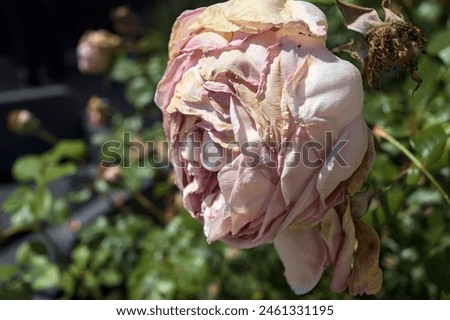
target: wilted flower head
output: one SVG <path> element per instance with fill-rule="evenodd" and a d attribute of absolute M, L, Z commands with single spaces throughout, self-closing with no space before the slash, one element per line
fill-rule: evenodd
<path fill-rule="evenodd" d="M 419 86 L 422 81 L 416 72 L 417 68 L 416 54 L 423 49 L 426 39 L 422 31 L 410 22 L 404 20 L 400 14 L 395 14 L 390 8 L 390 0 L 383 0 L 382 5 L 385 17 L 383 22 L 379 17 L 375 9 L 362 7 L 339 0 L 336 1 L 343 15 L 346 26 L 350 29 L 360 33 L 365 37 L 365 42 L 352 42 L 337 49 L 349 52 L 363 63 L 363 72 L 369 83 L 377 83 L 380 71 L 386 71 L 398 66 L 409 72 L 413 80 L 417 82 Z"/>
<path fill-rule="evenodd" d="M 78 68 L 82 73 L 92 75 L 99 75 L 105 73 L 110 66 L 113 52 L 118 48 L 121 43 L 120 37 L 105 30 L 98 30 L 94 31 L 90 30 L 84 33 L 80 39 L 77 48 Z"/>
<path fill-rule="evenodd" d="M 351 269 L 358 230 L 367 226 L 352 211 L 350 197 L 357 192 L 366 178 L 374 159 L 373 140 L 362 115 L 363 91 L 360 73 L 353 65 L 333 55 L 325 46 L 327 24 L 325 15 L 315 6 L 307 2 L 290 0 L 233 0 L 183 13 L 174 24 L 169 45 L 169 61 L 167 69 L 157 89 L 156 102 L 163 112 L 165 133 L 170 143 L 169 155 L 183 199 L 183 204 L 192 216 L 204 223 L 204 232 L 209 242 L 220 240 L 239 248 L 249 248 L 273 242 L 286 270 L 286 278 L 296 293 L 306 293 L 316 285 L 328 265 L 334 266 L 331 290 L 341 291 L 349 286 L 352 293 L 374 293 L 380 289 L 381 281 L 377 258 L 366 260 L 367 254 L 355 255 L 355 269 Z M 378 276 L 371 279 L 360 266 L 369 264 Z M 379 239 L 371 234 L 371 245 Z M 378 253 L 372 249 L 370 259 Z M 363 244 L 367 239 L 357 238 Z"/>

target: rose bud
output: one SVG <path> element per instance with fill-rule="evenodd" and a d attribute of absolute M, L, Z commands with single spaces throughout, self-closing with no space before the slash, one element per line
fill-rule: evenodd
<path fill-rule="evenodd" d="M 24 135 L 34 134 L 40 127 L 41 125 L 40 121 L 29 111 L 24 109 L 15 109 L 10 111 L 7 118 L 7 125 L 9 130 L 15 134 Z"/>
<path fill-rule="evenodd" d="M 20 135 L 32 135 L 36 136 L 50 144 L 55 144 L 59 139 L 49 132 L 44 128 L 39 120 L 30 111 L 23 109 L 15 109 L 10 111 L 7 118 L 7 125 L 9 130 L 14 133 Z"/>
<path fill-rule="evenodd" d="M 138 17 L 135 12 L 134 12 L 127 6 L 121 6 L 111 10 L 110 14 L 110 18 L 117 33 L 121 34 L 121 35 L 129 37 L 134 38 L 138 37 L 142 35 L 144 31 L 143 26 L 141 21 Z"/>
<path fill-rule="evenodd" d="M 175 21 L 169 44 L 169 62 L 164 75 L 158 86 L 155 101 L 163 113 L 165 134 L 170 144 L 169 155 L 185 207 L 193 217 L 204 224 L 204 232 L 208 242 L 221 240 L 237 248 L 249 248 L 272 242 L 285 267 L 285 275 L 293 290 L 300 295 L 315 287 L 328 265 L 334 268 L 331 286 L 332 291 L 343 291 L 352 279 L 352 293 L 375 293 L 379 288 L 379 277 L 376 284 L 367 285 L 364 269 L 352 270 L 352 263 L 360 227 L 360 216 L 352 216 L 350 196 L 359 191 L 371 168 L 374 157 L 372 136 L 363 118 L 363 90 L 360 72 L 349 62 L 339 59 L 326 48 L 327 24 L 325 15 L 315 6 L 307 2 L 290 0 L 233 0 L 208 7 L 185 12 Z M 359 254 L 359 259 L 371 266 L 371 271 L 377 271 L 376 249 L 370 256 Z M 378 248 L 371 233 L 372 248 Z"/>
<path fill-rule="evenodd" d="M 105 30 L 99 30 L 95 31 L 89 30 L 84 33 L 80 39 L 77 48 L 78 68 L 81 73 L 91 75 L 100 75 L 106 72 L 111 65 L 113 53 L 121 44 L 121 38 Z"/>
<path fill-rule="evenodd" d="M 110 116 L 111 112 L 109 106 L 105 100 L 97 96 L 93 96 L 88 100 L 86 109 L 88 122 L 92 127 L 96 128 L 106 123 Z"/>
<path fill-rule="evenodd" d="M 100 166 L 98 168 L 98 177 L 109 184 L 114 186 L 118 185 L 122 178 L 123 170 L 121 166 L 117 165 L 108 167 Z"/>

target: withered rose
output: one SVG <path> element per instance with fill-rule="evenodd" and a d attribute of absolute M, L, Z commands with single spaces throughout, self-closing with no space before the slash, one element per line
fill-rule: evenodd
<path fill-rule="evenodd" d="M 84 33 L 80 39 L 77 48 L 78 69 L 84 74 L 95 75 L 103 74 L 110 67 L 112 55 L 115 49 L 119 47 L 121 41 L 120 37 L 105 30 L 89 30 Z"/>
<path fill-rule="evenodd" d="M 286 277 L 293 290 L 299 294 L 308 292 L 317 284 L 327 266 L 332 265 L 334 269 L 331 289 L 342 292 L 349 284 L 352 293 L 374 293 L 379 290 L 379 277 L 372 283 L 367 283 L 364 270 L 351 270 L 352 263 L 361 215 L 352 212 L 351 196 L 359 190 L 371 167 L 373 159 L 372 137 L 362 115 L 363 93 L 361 75 L 353 65 L 333 55 L 325 46 L 327 22 L 323 13 L 311 3 L 289 0 L 232 0 L 183 13 L 174 24 L 169 45 L 169 61 L 167 69 L 157 89 L 156 102 L 163 112 L 165 133 L 170 143 L 169 157 L 174 167 L 177 185 L 181 191 L 184 205 L 191 215 L 204 224 L 204 232 L 209 242 L 220 240 L 239 248 L 249 248 L 273 242 L 286 270 Z M 369 263 L 378 272 L 378 257 L 375 251 L 370 257 L 377 256 Z"/>

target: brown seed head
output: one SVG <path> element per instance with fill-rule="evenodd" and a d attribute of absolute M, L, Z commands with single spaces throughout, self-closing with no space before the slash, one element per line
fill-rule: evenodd
<path fill-rule="evenodd" d="M 422 30 L 407 21 L 395 22 L 388 24 L 383 24 L 375 28 L 367 34 L 366 39 L 369 46 L 368 54 L 364 62 L 363 73 L 370 84 L 378 82 L 380 71 L 389 71 L 396 67 L 406 70 L 417 83 L 417 89 L 422 81 L 416 72 L 417 66 L 416 54 L 424 47 L 426 40 Z"/>

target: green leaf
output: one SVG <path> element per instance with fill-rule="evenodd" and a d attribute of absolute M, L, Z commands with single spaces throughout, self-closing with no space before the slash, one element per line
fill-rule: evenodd
<path fill-rule="evenodd" d="M 134 61 L 129 59 L 125 57 L 120 57 L 117 61 L 113 66 L 110 76 L 113 81 L 122 82 L 120 83 L 126 82 L 132 79 L 141 75 L 143 71 L 142 70 L 138 63 Z"/>
<path fill-rule="evenodd" d="M 100 271 L 99 276 L 99 282 L 103 285 L 107 286 L 108 287 L 112 287 L 118 285 L 123 281 L 123 277 L 121 273 L 120 274 L 117 270 L 111 269 L 108 269 Z"/>
<path fill-rule="evenodd" d="M 32 223 L 36 221 L 36 217 L 34 215 L 32 211 L 29 203 L 25 203 L 22 207 L 11 216 L 11 224 L 14 226 L 21 226 L 26 225 Z"/>
<path fill-rule="evenodd" d="M 436 211 L 431 214 L 427 217 L 427 228 L 423 231 L 425 231 L 424 235 L 430 245 L 434 246 L 439 244 L 446 231 L 446 219 L 444 215 L 440 212 Z"/>
<path fill-rule="evenodd" d="M 29 243 L 24 243 L 24 244 L 20 246 L 16 253 L 16 260 L 19 265 L 21 265 L 25 264 L 30 260 L 32 253 Z"/>
<path fill-rule="evenodd" d="M 89 188 L 84 188 L 75 192 L 70 192 L 67 197 L 67 200 L 71 202 L 72 203 L 83 203 L 87 201 L 91 198 L 92 194 L 92 190 Z"/>
<path fill-rule="evenodd" d="M 40 219 L 44 219 L 49 218 L 53 204 L 53 197 L 50 191 L 47 187 L 39 187 L 35 192 L 33 201 L 31 203 L 31 209 L 35 217 Z"/>
<path fill-rule="evenodd" d="M 75 279 L 71 273 L 67 271 L 62 274 L 60 284 L 62 290 L 63 290 L 65 299 L 69 299 L 73 297 L 77 288 Z"/>
<path fill-rule="evenodd" d="M 126 89 L 126 99 L 138 109 L 142 109 L 147 106 L 153 101 L 154 93 L 154 87 L 146 77 L 143 76 L 132 79 Z"/>
<path fill-rule="evenodd" d="M 49 263 L 44 265 L 37 268 L 36 272 L 36 276 L 32 284 L 32 289 L 39 291 L 47 289 L 58 286 L 61 276 L 59 268 L 55 265 Z"/>
<path fill-rule="evenodd" d="M 75 174 L 77 170 L 77 166 L 75 164 L 71 163 L 65 163 L 50 167 L 43 173 L 42 180 L 45 183 L 59 179 L 68 176 Z"/>
<path fill-rule="evenodd" d="M 75 265 L 80 269 L 84 269 L 87 265 L 89 261 L 90 255 L 90 251 L 88 247 L 84 245 L 79 246 L 73 250 L 72 254 L 72 258 Z"/>
<path fill-rule="evenodd" d="M 95 181 L 94 179 L 94 187 L 97 192 L 102 193 L 106 193 L 110 191 L 110 187 L 108 183 L 105 181 L 100 179 L 96 179 Z"/>
<path fill-rule="evenodd" d="M 410 195 L 407 201 L 408 206 L 409 205 L 428 205 L 439 204 L 443 201 L 438 191 L 431 189 L 419 188 Z"/>
<path fill-rule="evenodd" d="M 421 172 L 420 171 L 417 167 L 413 166 L 409 168 L 408 171 L 406 179 L 406 184 L 412 186 L 416 186 L 421 176 Z"/>
<path fill-rule="evenodd" d="M 48 254 L 48 250 L 45 244 L 39 241 L 29 241 L 31 242 L 26 242 L 20 246 L 16 253 L 16 260 L 19 265 L 26 265 L 31 262 L 38 256 L 45 256 Z"/>
<path fill-rule="evenodd" d="M 30 187 L 24 186 L 20 186 L 12 192 L 5 200 L 2 205 L 2 209 L 7 213 L 11 214 L 15 213 L 28 204 L 28 203 L 33 197 L 33 191 Z"/>
<path fill-rule="evenodd" d="M 165 64 L 161 57 L 155 56 L 149 59 L 146 66 L 146 70 L 147 74 L 152 81 L 156 83 L 156 82 L 160 80 L 164 72 Z"/>
<path fill-rule="evenodd" d="M 51 222 L 53 224 L 58 224 L 62 223 L 69 218 L 71 211 L 68 203 L 66 199 L 62 198 L 61 198 L 54 200 L 53 207 L 52 216 L 53 218 Z"/>
<path fill-rule="evenodd" d="M 19 158 L 15 161 L 12 168 L 12 172 L 13 176 L 17 181 L 22 182 L 28 182 L 32 181 L 34 182 L 38 181 L 42 172 L 43 167 L 43 163 L 40 156 L 36 155 L 27 155 Z"/>
<path fill-rule="evenodd" d="M 450 293 L 450 274 L 448 270 L 448 266 L 450 263 L 450 246 L 446 246 L 448 247 L 441 248 L 432 253 L 429 259 L 426 261 L 425 266 L 429 279 L 433 282 L 445 293 Z"/>
<path fill-rule="evenodd" d="M 441 50 L 445 49 L 450 46 L 450 29 L 446 29 L 448 30 L 443 30 L 434 34 L 429 41 L 426 47 L 426 51 L 431 54 L 438 54 Z"/>
<path fill-rule="evenodd" d="M 399 173 L 397 168 L 385 153 L 381 153 L 376 156 L 375 162 L 372 173 L 372 175 L 375 179 L 380 181 L 382 183 L 393 181 L 397 178 Z"/>
<path fill-rule="evenodd" d="M 142 117 L 141 117 L 137 115 L 133 116 L 130 116 L 125 118 L 120 121 L 122 121 L 123 129 L 125 131 L 137 132 L 141 129 L 143 125 L 143 121 Z M 125 145 L 126 144 L 130 141 L 132 134 L 127 132 L 124 132 L 120 138 L 123 139 Z"/>
<path fill-rule="evenodd" d="M 5 264 L 4 265 L 0 265 L 0 281 L 4 281 L 9 279 L 18 273 L 17 267 L 15 265 L 11 265 Z"/>
<path fill-rule="evenodd" d="M 447 66 L 450 65 L 450 46 L 449 46 L 444 49 L 443 49 L 438 52 L 438 56 L 442 59 Z"/>
<path fill-rule="evenodd" d="M 441 124 L 436 124 L 423 129 L 410 141 L 414 149 L 419 155 L 421 159 L 426 163 L 424 164 L 436 162 L 441 156 L 446 146 L 448 136 L 445 131 Z"/>
<path fill-rule="evenodd" d="M 55 147 L 46 153 L 46 157 L 52 162 L 58 162 L 65 159 L 70 159 L 75 160 L 82 159 L 86 153 L 87 148 L 85 142 L 79 138 L 75 140 L 60 140 L 55 146 Z"/>

